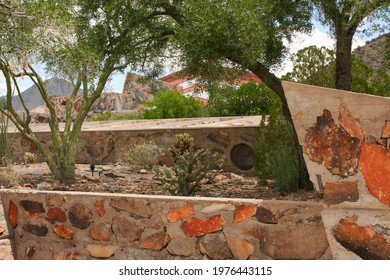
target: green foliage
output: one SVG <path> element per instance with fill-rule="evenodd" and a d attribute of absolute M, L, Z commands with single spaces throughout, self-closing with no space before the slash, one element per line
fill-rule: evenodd
<path fill-rule="evenodd" d="M 257 175 L 260 180 L 264 180 L 271 179 L 275 180 L 280 190 L 290 192 L 307 187 L 300 182 L 300 176 L 299 147 L 295 141 L 293 128 L 279 112 L 275 112 L 270 115 L 268 121 L 262 121 L 256 139 L 254 147 L 255 153 L 255 167 Z"/>
<path fill-rule="evenodd" d="M 203 149 L 195 149 L 192 138 L 190 138 L 188 134 L 177 134 L 175 144 L 171 151 L 174 156 L 174 163 L 172 167 L 162 166 L 155 166 L 154 170 L 156 174 L 155 178 L 163 184 L 163 189 L 172 195 L 179 196 L 189 196 L 195 191 L 201 181 L 205 179 L 213 180 L 218 170 L 220 170 L 223 162 L 223 157 L 217 153 L 211 153 L 210 151 Z"/>
<path fill-rule="evenodd" d="M 30 164 L 35 163 L 36 159 L 36 154 L 34 153 L 26 152 L 24 155 L 24 161 L 26 164 Z"/>
<path fill-rule="evenodd" d="M 4 167 L 0 167 L 0 186 L 3 186 L 7 188 L 11 187 L 17 184 L 18 182 L 18 176 L 16 172 L 13 169 L 11 165 L 8 165 Z"/>
<path fill-rule="evenodd" d="M 313 85 L 332 88 L 335 88 L 335 78 L 334 73 L 336 70 L 336 66 L 335 53 L 332 51 L 323 47 L 319 48 L 315 46 L 310 46 L 299 51 L 291 57 L 294 65 L 293 71 L 285 75 L 282 79 Z M 383 96 L 390 96 L 390 76 L 383 70 L 379 70 L 377 71 L 368 66 L 363 60 L 352 54 L 352 80 L 351 91 Z"/>
<path fill-rule="evenodd" d="M 92 121 L 102 121 L 121 120 L 130 120 L 139 119 L 138 114 L 137 112 L 117 113 L 113 113 L 110 111 L 105 111 L 101 113 L 93 116 L 89 119 Z"/>
<path fill-rule="evenodd" d="M 157 93 L 153 101 L 143 103 L 146 107 L 141 110 L 141 117 L 145 119 L 157 119 L 180 118 L 187 118 L 196 117 L 200 115 L 200 111 L 203 106 L 203 102 L 200 101 L 191 96 L 187 97 L 180 93 L 174 91 L 168 90 Z"/>
<path fill-rule="evenodd" d="M 121 157 L 120 162 L 124 165 L 134 170 L 144 168 L 150 168 L 157 164 L 159 160 L 164 154 L 164 150 L 159 147 L 150 141 L 145 141 L 147 142 L 133 144 L 125 151 Z"/>
<path fill-rule="evenodd" d="M 210 94 L 208 106 L 209 112 L 211 116 L 237 116 L 260 115 L 268 115 L 275 108 L 280 105 L 280 101 L 272 91 L 262 82 L 258 86 L 254 80 L 250 82 L 242 85 L 237 89 L 231 86 L 217 86 L 210 88 L 209 93 Z"/>

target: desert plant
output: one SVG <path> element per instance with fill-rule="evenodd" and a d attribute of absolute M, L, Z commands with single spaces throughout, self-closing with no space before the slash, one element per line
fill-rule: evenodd
<path fill-rule="evenodd" d="M 200 111 L 203 106 L 202 102 L 197 100 L 191 96 L 187 97 L 180 93 L 175 91 L 168 90 L 157 93 L 153 101 L 144 103 L 145 107 L 141 112 L 141 117 L 145 119 L 156 119 L 179 118 L 186 118 L 197 117 L 200 115 Z"/>
<path fill-rule="evenodd" d="M 27 152 L 25 153 L 24 154 L 24 158 L 25 164 L 31 164 L 35 162 L 36 160 L 36 154 L 34 153 Z"/>
<path fill-rule="evenodd" d="M 304 185 L 300 185 L 299 180 L 299 163 L 298 154 L 299 150 L 294 140 L 293 129 L 287 121 L 279 112 L 274 112 L 269 118 L 269 123 L 262 122 L 256 139 L 255 148 L 255 166 L 257 175 L 260 180 L 264 181 L 268 179 L 272 179 L 276 181 L 277 185 L 280 190 L 289 192 L 296 191 L 303 188 L 308 188 Z"/>
<path fill-rule="evenodd" d="M 17 184 L 18 180 L 17 174 L 16 173 L 11 165 L 7 165 L 9 166 L 1 167 L 0 168 L 0 186 L 5 186 L 3 187 L 8 188 L 13 186 Z"/>
<path fill-rule="evenodd" d="M 155 179 L 159 180 L 163 185 L 163 189 L 172 195 L 191 196 L 203 179 L 213 180 L 217 172 L 222 168 L 223 158 L 219 153 L 212 153 L 205 149 L 195 149 L 192 138 L 187 134 L 180 134 L 176 136 L 176 142 L 171 150 L 171 151 L 174 156 L 174 162 L 172 167 L 162 166 L 155 166 L 154 170 L 156 174 Z"/>
<path fill-rule="evenodd" d="M 164 155 L 164 150 L 155 144 L 149 141 L 141 143 L 135 143 L 131 145 L 124 153 L 121 158 L 121 163 L 126 166 L 132 169 L 149 168 L 158 163 L 159 159 Z"/>

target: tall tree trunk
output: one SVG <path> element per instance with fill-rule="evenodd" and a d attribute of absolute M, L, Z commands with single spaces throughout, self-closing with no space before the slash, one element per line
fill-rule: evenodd
<path fill-rule="evenodd" d="M 294 141 L 299 150 L 298 153 L 298 160 L 299 180 L 298 184 L 303 188 L 308 189 L 313 189 L 313 185 L 311 181 L 305 161 L 303 155 L 303 151 L 302 147 L 299 143 L 298 137 L 288 105 L 284 90 L 282 86 L 281 81 L 273 74 L 263 65 L 258 63 L 249 69 L 255 74 L 272 90 L 278 95 L 281 100 L 282 104 L 282 111 L 283 115 L 292 126 L 293 132 Z"/>
<path fill-rule="evenodd" d="M 349 32 L 345 31 L 343 27 L 338 27 L 337 31 L 336 42 L 336 73 L 335 88 L 337 89 L 346 90 L 350 91 L 352 82 L 352 63 L 351 58 L 352 44 L 353 34 L 349 34 Z"/>

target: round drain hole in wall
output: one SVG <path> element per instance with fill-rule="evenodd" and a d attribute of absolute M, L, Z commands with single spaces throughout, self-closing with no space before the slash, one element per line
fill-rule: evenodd
<path fill-rule="evenodd" d="M 254 165 L 255 155 L 253 150 L 249 145 L 245 144 L 242 143 L 237 145 L 232 148 L 230 154 L 230 158 L 232 162 L 235 166 L 241 170 L 248 170 L 252 169 Z"/>

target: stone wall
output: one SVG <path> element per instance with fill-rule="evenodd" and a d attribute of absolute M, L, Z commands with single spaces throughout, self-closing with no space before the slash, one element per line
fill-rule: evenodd
<path fill-rule="evenodd" d="M 119 161 L 121 156 L 131 144 L 143 142 L 147 140 L 152 142 L 165 149 L 171 148 L 175 140 L 175 134 L 188 133 L 194 138 L 195 147 L 208 149 L 214 152 L 218 152 L 224 156 L 224 160 L 223 169 L 232 172 L 250 174 L 254 175 L 254 153 L 252 147 L 255 142 L 256 135 L 258 131 L 260 122 L 260 117 L 251 117 L 252 122 L 248 125 L 244 125 L 242 119 L 238 118 L 219 118 L 197 119 L 187 119 L 187 121 L 177 120 L 171 120 L 176 126 L 170 125 L 170 123 L 160 126 L 155 123 L 164 122 L 162 121 L 134 121 L 100 122 L 86 123 L 79 138 L 78 147 L 76 158 L 76 163 L 96 164 L 115 163 Z M 37 161 L 41 162 L 43 159 L 36 147 L 30 143 L 18 133 L 10 133 L 9 137 L 12 143 L 12 153 L 15 161 L 21 161 L 25 152 L 33 152 L 37 154 Z M 41 128 L 45 125 L 41 124 L 32 129 L 41 129 L 35 133 L 41 141 L 50 148 L 52 144 L 51 135 L 47 127 Z M 226 120 L 240 122 L 240 125 L 222 125 L 210 126 L 211 123 L 218 120 L 222 122 Z M 168 152 L 164 163 L 168 164 L 173 160 Z M 197 124 L 188 128 L 190 122 Z"/>
<path fill-rule="evenodd" d="M 298 84 L 284 81 L 283 85 L 299 139 L 304 151 L 304 155 L 311 179 L 316 189 L 324 193 L 324 203 L 326 208 L 322 214 L 331 248 L 335 258 L 344 259 L 390 259 L 390 126 L 390 98 L 373 96 Z"/>
<path fill-rule="evenodd" d="M 16 259 L 181 259 L 328 259 L 332 257 L 330 253 L 321 217 L 322 204 L 315 202 L 299 202 L 197 198 L 84 193 L 4 190 L 0 190 L 1 197 L 9 230 L 14 237 L 15 243 L 14 254 Z"/>

